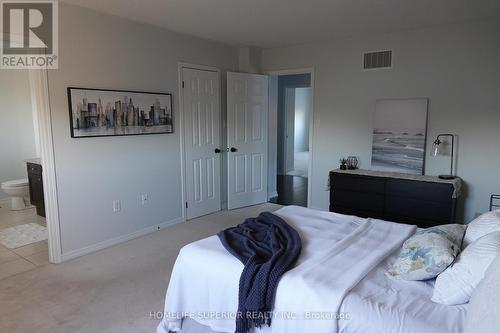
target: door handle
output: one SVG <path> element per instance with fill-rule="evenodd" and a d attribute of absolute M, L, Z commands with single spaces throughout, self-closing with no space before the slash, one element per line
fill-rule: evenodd
<path fill-rule="evenodd" d="M 217 154 L 221 153 L 221 150 L 218 148 L 217 148 L 213 151 Z"/>
<path fill-rule="evenodd" d="M 235 152 L 238 150 L 236 148 L 232 147 L 230 149 L 231 152 Z"/>

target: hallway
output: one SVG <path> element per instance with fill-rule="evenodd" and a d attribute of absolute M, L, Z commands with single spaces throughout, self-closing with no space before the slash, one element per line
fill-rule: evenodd
<path fill-rule="evenodd" d="M 270 202 L 282 205 L 295 205 L 300 206 L 307 207 L 308 178 L 296 176 L 288 175 L 277 175 L 277 188 L 278 196 L 270 199 Z"/>

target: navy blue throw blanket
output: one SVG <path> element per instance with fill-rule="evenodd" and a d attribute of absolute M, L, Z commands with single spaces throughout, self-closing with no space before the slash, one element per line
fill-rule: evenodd
<path fill-rule="evenodd" d="M 297 232 L 281 218 L 269 212 L 265 212 L 254 218 L 249 218 L 243 223 L 231 228 L 219 232 L 218 236 L 224 247 L 245 265 L 239 281 L 239 296 L 238 315 L 236 319 L 236 333 L 247 333 L 254 327 L 260 327 L 265 324 L 271 325 L 272 310 L 274 301 L 274 297 L 279 280 L 284 273 L 293 267 L 301 252 L 301 240 Z"/>

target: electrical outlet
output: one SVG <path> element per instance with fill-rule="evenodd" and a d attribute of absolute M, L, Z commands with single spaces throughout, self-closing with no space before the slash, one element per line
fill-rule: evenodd
<path fill-rule="evenodd" d="M 149 202 L 150 198 L 148 194 L 142 194 L 141 197 L 141 202 L 143 206 L 147 204 Z"/>
<path fill-rule="evenodd" d="M 119 200 L 114 200 L 113 203 L 113 212 L 120 212 L 121 210 L 121 201 Z"/>

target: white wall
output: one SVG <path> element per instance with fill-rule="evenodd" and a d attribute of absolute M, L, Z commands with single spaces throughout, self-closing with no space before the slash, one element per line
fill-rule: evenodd
<path fill-rule="evenodd" d="M 498 148 L 500 141 L 500 67 L 498 61 L 500 57 L 500 20 L 405 32 L 294 47 L 264 50 L 262 64 L 264 71 L 311 67 L 315 67 L 314 98 L 313 172 L 311 201 L 314 208 L 328 209 L 328 194 L 326 190 L 328 171 L 337 167 L 340 156 L 356 155 L 361 157 L 362 168 L 370 168 L 372 136 L 372 114 L 376 99 L 426 97 L 430 99 L 427 145 L 428 149 L 438 133 L 451 132 L 459 136 L 457 173 L 465 182 L 465 220 L 470 220 L 475 213 L 487 210 L 490 193 L 500 193 L 500 156 Z M 394 49 L 394 70 L 361 71 L 361 52 L 387 48 Z M 426 173 L 432 175 L 446 173 L 449 160 L 445 158 L 436 158 L 426 155 Z"/>
<path fill-rule="evenodd" d="M 49 82 L 60 215 L 60 221 L 63 255 L 69 257 L 101 242 L 107 242 L 165 222 L 179 221 L 181 215 L 180 122 L 179 113 L 178 62 L 187 62 L 220 67 L 223 71 L 236 69 L 238 60 L 237 49 L 220 44 L 199 39 L 69 5 L 60 2 L 59 31 L 59 69 L 49 71 Z M 66 90 L 68 86 L 133 90 L 173 93 L 175 134 L 70 139 L 68 102 Z M 113 214 L 111 202 L 116 199 L 122 200 L 121 212 Z M 141 206 L 139 198 L 142 193 L 150 194 L 150 202 L 145 206 Z M 225 107 L 225 94 L 221 104 Z"/>
<path fill-rule="evenodd" d="M 294 132 L 294 152 L 305 152 L 309 150 L 309 135 L 311 98 L 311 88 L 295 88 L 295 99 Z"/>
<path fill-rule="evenodd" d="M 258 74 L 260 73 L 261 63 L 261 50 L 256 48 L 244 47 L 238 48 L 238 72 Z"/>
<path fill-rule="evenodd" d="M 10 180 L 27 178 L 26 164 L 24 160 L 30 158 L 34 158 L 36 154 L 32 110 L 28 72 L 24 70 L 0 70 L 0 77 L 0 183 Z M 0 198 L 5 198 L 7 197 L 0 189 Z"/>

